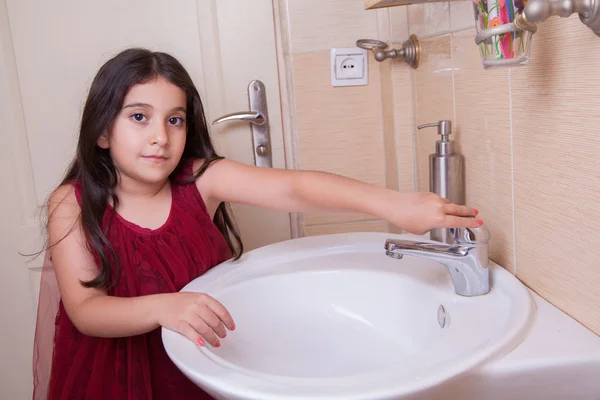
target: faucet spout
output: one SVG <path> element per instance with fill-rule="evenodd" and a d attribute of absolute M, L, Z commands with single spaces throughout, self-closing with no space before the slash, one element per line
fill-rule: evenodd
<path fill-rule="evenodd" d="M 454 241 L 453 245 L 405 240 L 387 239 L 385 245 L 386 255 L 398 259 L 406 255 L 432 260 L 445 265 L 451 275 L 456 293 L 463 296 L 475 296 L 488 294 L 490 287 L 489 262 L 488 245 L 490 234 L 487 228 L 456 228 L 451 230 Z"/>

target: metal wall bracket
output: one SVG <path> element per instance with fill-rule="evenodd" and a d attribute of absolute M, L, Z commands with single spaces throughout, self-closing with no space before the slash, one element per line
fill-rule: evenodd
<path fill-rule="evenodd" d="M 530 0 L 526 5 L 522 13 L 515 18 L 515 25 L 524 29 L 529 25 L 543 22 L 552 16 L 558 16 L 565 18 L 575 13 L 579 13 L 580 21 L 593 30 L 596 35 L 600 36 L 600 3 L 596 0 Z"/>
<path fill-rule="evenodd" d="M 378 40 L 368 39 L 361 39 L 356 41 L 356 46 L 368 50 L 372 50 L 377 61 L 381 62 L 388 58 L 393 58 L 391 59 L 399 58 L 403 59 L 408 65 L 414 69 L 418 68 L 421 51 L 420 45 L 416 35 L 412 34 L 407 41 L 405 41 L 400 49 L 395 49 L 385 50 L 388 45 L 384 42 Z"/>
<path fill-rule="evenodd" d="M 596 35 L 600 36 L 600 0 L 529 0 L 525 6 L 522 12 L 516 15 L 513 23 L 501 25 L 481 31 L 475 36 L 475 41 L 478 45 L 494 36 L 504 34 L 509 32 L 530 31 L 533 35 L 537 30 L 537 24 L 545 21 L 552 16 L 568 17 L 575 13 L 579 13 L 580 21 L 593 30 Z"/>

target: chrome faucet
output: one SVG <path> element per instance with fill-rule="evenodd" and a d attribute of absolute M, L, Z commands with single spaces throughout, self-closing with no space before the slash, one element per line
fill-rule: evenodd
<path fill-rule="evenodd" d="M 450 245 L 438 243 L 421 242 L 417 241 L 388 239 L 385 243 L 386 255 L 400 260 L 405 255 L 429 259 L 444 264 L 451 275 L 456 293 L 463 296 L 475 296 L 487 294 L 490 289 L 489 263 L 488 244 L 491 236 L 489 230 L 484 226 L 477 228 L 453 228 L 449 230 L 455 243 Z"/>

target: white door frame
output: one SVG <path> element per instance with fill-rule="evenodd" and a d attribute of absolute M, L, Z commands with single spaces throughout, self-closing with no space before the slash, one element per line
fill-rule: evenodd
<path fill-rule="evenodd" d="M 297 131 L 295 122 L 293 86 L 290 53 L 290 40 L 287 17 L 287 5 L 285 0 L 272 0 L 273 15 L 275 26 L 275 39 L 279 85 L 282 128 L 283 135 L 286 169 L 298 169 Z M 216 0 L 196 0 L 204 5 L 197 10 L 211 9 L 209 13 L 198 12 L 199 31 L 202 51 L 201 57 L 203 61 L 202 84 L 207 98 L 212 99 L 205 106 L 208 115 L 220 115 L 236 110 L 226 110 L 222 100 L 223 72 L 219 38 L 214 36 L 218 22 L 215 21 L 216 11 Z M 300 213 L 290 213 L 291 238 L 296 238 L 304 236 L 302 217 Z M 205 63 L 204 60 L 211 60 Z"/>
<path fill-rule="evenodd" d="M 298 138 L 297 127 L 295 115 L 295 102 L 292 71 L 291 48 L 291 39 L 290 35 L 287 5 L 287 0 L 273 0 L 273 10 L 274 14 L 276 47 L 279 76 L 279 82 L 281 105 L 281 112 L 283 128 L 283 137 L 285 149 L 286 163 L 286 169 L 299 170 L 299 161 Z M 290 223 L 292 234 L 292 238 L 296 238 L 304 236 L 304 225 L 301 213 L 294 212 L 290 214 Z"/>

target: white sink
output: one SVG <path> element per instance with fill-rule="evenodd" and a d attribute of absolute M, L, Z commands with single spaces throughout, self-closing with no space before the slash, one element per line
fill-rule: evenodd
<path fill-rule="evenodd" d="M 456 294 L 448 271 L 442 264 L 408 256 L 399 261 L 385 256 L 384 245 L 386 238 L 413 239 L 423 241 L 423 237 L 377 233 L 354 233 L 303 238 L 280 243 L 248 252 L 237 262 L 226 262 L 191 282 L 182 291 L 206 292 L 224 304 L 236 321 L 236 330 L 228 333 L 220 348 L 199 347 L 178 333 L 163 329 L 163 342 L 169 356 L 187 377 L 215 397 L 225 399 L 386 399 L 399 398 L 437 385 L 515 347 L 524 337 L 532 311 L 532 300 L 527 289 L 506 270 L 490 262 L 492 287 L 488 295 L 473 297 L 462 297 Z"/>

